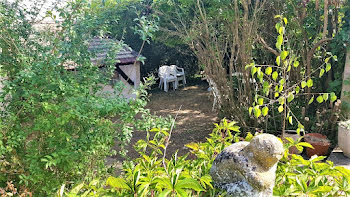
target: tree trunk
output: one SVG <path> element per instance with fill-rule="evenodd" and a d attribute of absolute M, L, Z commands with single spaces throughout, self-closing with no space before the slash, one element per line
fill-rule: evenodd
<path fill-rule="evenodd" d="M 346 106 L 345 103 L 350 103 L 350 99 L 349 96 L 346 95 L 345 92 L 350 92 L 350 85 L 344 82 L 350 78 L 350 47 L 348 47 L 347 50 L 346 59 L 344 67 L 343 78 L 342 88 L 341 95 L 341 100 L 343 104 L 343 106 Z M 344 109 L 346 114 L 350 114 L 350 108 L 346 107 Z"/>

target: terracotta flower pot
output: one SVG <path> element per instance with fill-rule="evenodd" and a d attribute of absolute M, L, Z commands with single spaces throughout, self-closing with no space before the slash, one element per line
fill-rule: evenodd
<path fill-rule="evenodd" d="M 350 130 L 347 125 L 349 125 L 345 123 L 347 122 L 339 123 L 338 132 L 338 144 L 339 148 L 343 151 L 343 153 L 345 156 L 350 158 Z"/>
<path fill-rule="evenodd" d="M 315 149 L 310 148 L 306 148 L 306 152 L 308 157 L 310 158 L 314 155 L 323 156 L 327 155 L 329 147 L 330 147 L 330 143 L 326 136 L 318 133 L 309 133 L 304 136 L 304 141 L 311 144 L 314 148 Z"/>

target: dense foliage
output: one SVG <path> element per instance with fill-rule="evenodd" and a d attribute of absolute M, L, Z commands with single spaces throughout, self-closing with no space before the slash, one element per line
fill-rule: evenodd
<path fill-rule="evenodd" d="M 224 148 L 236 142 L 241 141 L 239 128 L 234 121 L 230 122 L 224 119 L 216 127 L 204 143 L 191 143 L 187 145 L 191 153 L 180 157 L 175 153 L 170 159 L 166 159 L 166 150 L 171 132 L 163 129 L 154 129 L 150 131 L 155 133 L 152 138 L 149 133 L 146 140 L 139 140 L 135 145 L 135 149 L 139 151 L 140 157 L 130 162 L 125 163 L 123 167 L 123 174 L 118 177 L 109 177 L 106 181 L 94 180 L 88 184 L 82 183 L 78 185 L 68 192 L 65 192 L 63 186 L 58 192 L 58 196 L 77 196 L 81 195 L 92 196 L 201 196 L 225 196 L 224 192 L 214 188 L 209 171 L 214 160 L 217 154 L 221 152 Z M 276 174 L 276 184 L 274 190 L 274 195 L 279 196 L 296 196 L 300 195 L 321 196 L 344 196 L 350 194 L 350 171 L 342 167 L 334 167 L 331 162 L 319 162 L 325 158 L 314 156 L 309 160 L 305 160 L 299 155 L 293 155 L 289 154 L 289 148 L 293 146 L 302 151 L 304 146 L 309 147 L 311 146 L 305 142 L 295 141 L 287 137 L 287 143 L 284 144 L 285 151 L 282 160 L 279 162 Z M 249 141 L 255 136 L 248 132 L 244 140 Z"/>
<path fill-rule="evenodd" d="M 137 99 L 129 100 L 122 97 L 123 83 L 116 83 L 113 94 L 102 92 L 102 86 L 110 83 L 114 71 L 115 55 L 125 42 L 138 51 L 138 59 L 149 66 L 142 67 L 147 74 L 163 64 L 175 64 L 185 68 L 187 74 L 192 76 L 203 70 L 210 85 L 217 98 L 220 116 L 237 120 L 244 132 L 253 127 L 276 133 L 280 130 L 293 129 L 311 131 L 334 130 L 338 116 L 334 102 L 339 97 L 345 56 L 345 48 L 349 42 L 349 1 L 243 0 L 206 1 L 198 0 L 119 0 L 76 0 L 65 4 L 55 12 L 48 11 L 45 16 L 40 15 L 40 5 L 28 10 L 22 1 L 11 2 L 6 0 L 0 2 L 0 72 L 1 82 L 0 103 L 0 193 L 40 196 L 84 196 L 218 196 L 226 194 L 214 188 L 209 171 L 215 156 L 227 146 L 241 140 L 239 128 L 234 121 L 223 120 L 203 143 L 191 143 L 185 146 L 190 149 L 190 153 L 179 157 L 176 153 L 169 157 L 167 150 L 175 123 L 152 115 L 144 108 L 147 102 L 147 88 L 153 84 L 154 77 L 147 78 L 136 93 Z M 337 196 L 350 195 L 350 171 L 321 160 L 325 157 L 313 157 L 308 161 L 297 155 L 289 155 L 289 147 L 294 146 L 301 151 L 310 144 L 285 138 L 285 153 L 278 165 L 274 195 L 281 196 L 305 195 L 316 196 Z M 146 139 L 137 141 L 135 149 L 141 157 L 125 161 L 122 168 L 123 172 L 119 177 L 110 176 L 116 170 L 106 167 L 106 157 L 117 153 L 113 148 L 116 144 L 121 146 L 121 154 L 125 153 L 123 146 L 127 144 L 135 130 L 147 132 Z M 88 40 L 96 36 L 113 38 L 119 40 L 108 54 L 102 69 L 92 63 L 91 58 L 95 56 L 88 48 Z M 46 28 L 37 25 L 46 19 L 54 22 Z M 245 132 L 247 142 L 254 136 L 250 132 Z M 331 117 L 325 122 L 322 117 Z M 315 103 L 322 104 L 315 108 Z"/>
<path fill-rule="evenodd" d="M 103 31 L 103 27 L 99 24 L 95 25 L 86 11 L 87 5 L 83 0 L 68 4 L 59 10 L 57 16 L 51 13 L 47 13 L 52 20 L 59 16 L 60 21 L 53 24 L 53 30 L 40 29 L 33 27 L 34 20 L 38 15 L 37 11 L 27 11 L 20 2 L 13 4 L 6 2 L 0 2 L 0 60 L 2 81 L 0 133 L 0 187 L 5 188 L 7 181 L 13 181 L 15 185 L 22 184 L 21 191 L 27 188 L 36 196 L 45 196 L 51 194 L 64 182 L 68 184 L 77 180 L 89 179 L 95 176 L 102 176 L 106 173 L 105 158 L 116 152 L 111 149 L 117 140 L 118 144 L 127 144 L 136 125 L 143 129 L 150 129 L 158 124 L 154 117 L 149 115 L 148 110 L 143 109 L 146 103 L 146 97 L 145 85 L 142 85 L 136 100 L 128 100 L 119 95 L 123 88 L 121 84 L 116 84 L 115 93 L 109 94 L 101 92 L 101 86 L 108 83 L 112 75 L 114 62 L 107 59 L 105 72 L 101 72 L 98 66 L 92 64 L 90 59 L 93 55 L 88 50 L 87 42 L 93 31 Z M 136 113 L 143 114 L 141 119 L 135 120 Z M 153 80 L 148 80 L 146 84 L 148 87 Z M 165 126 L 161 120 L 160 124 Z"/>

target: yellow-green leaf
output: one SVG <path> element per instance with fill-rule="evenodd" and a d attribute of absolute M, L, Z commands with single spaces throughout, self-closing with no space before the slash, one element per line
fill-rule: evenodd
<path fill-rule="evenodd" d="M 265 70 L 265 72 L 267 75 L 271 75 L 272 71 L 272 68 L 271 67 L 267 67 Z"/>
<path fill-rule="evenodd" d="M 277 38 L 276 47 L 277 49 L 281 50 L 281 48 L 283 41 L 283 35 L 279 35 Z"/>
<path fill-rule="evenodd" d="M 319 75 L 319 77 L 322 77 L 325 71 L 324 69 L 321 69 Z"/>
<path fill-rule="evenodd" d="M 327 73 L 331 68 L 331 64 L 329 63 L 326 64 L 326 69 L 325 69 Z"/>
<path fill-rule="evenodd" d="M 281 105 L 278 107 L 278 111 L 281 113 L 282 112 L 284 108 L 283 109 L 283 105 Z"/>
<path fill-rule="evenodd" d="M 306 82 L 306 84 L 309 88 L 313 86 L 313 81 L 314 80 L 310 79 Z"/>
<path fill-rule="evenodd" d="M 295 60 L 297 61 L 294 61 L 293 65 L 294 67 L 298 67 L 300 63 L 298 62 L 300 61 Z"/>
<path fill-rule="evenodd" d="M 252 65 L 251 72 L 252 77 L 254 77 L 254 75 L 257 71 L 257 69 L 254 65 L 253 67 Z"/>
<path fill-rule="evenodd" d="M 279 56 L 278 55 L 276 59 L 276 63 L 279 67 L 281 62 L 281 57 Z"/>
<path fill-rule="evenodd" d="M 278 76 L 278 74 L 275 70 L 272 74 L 272 78 L 275 82 Z"/>
<path fill-rule="evenodd" d="M 306 87 L 307 83 L 304 81 L 301 82 L 301 87 L 304 88 Z"/>
<path fill-rule="evenodd" d="M 109 177 L 106 182 L 106 184 L 112 187 L 120 189 L 130 189 L 130 188 L 127 184 L 125 180 L 121 178 Z"/>
<path fill-rule="evenodd" d="M 321 95 L 316 98 L 316 99 L 318 103 L 322 103 L 324 100 L 322 96 Z"/>
<path fill-rule="evenodd" d="M 333 102 L 338 99 L 337 98 L 337 97 L 333 91 L 331 94 L 330 92 L 330 101 Z"/>
<path fill-rule="evenodd" d="M 257 107 L 255 107 L 254 110 L 254 114 L 256 118 L 260 117 L 261 113 L 261 110 Z"/>
<path fill-rule="evenodd" d="M 329 57 L 325 59 L 325 63 L 329 63 L 327 62 L 329 61 L 331 57 Z"/>
<path fill-rule="evenodd" d="M 280 35 L 283 35 L 284 33 L 285 28 L 282 26 L 281 26 L 278 31 Z"/>
<path fill-rule="evenodd" d="M 262 110 L 262 115 L 265 116 L 268 114 L 268 107 L 266 105 Z"/>
<path fill-rule="evenodd" d="M 313 102 L 314 98 L 314 96 L 312 96 L 312 97 L 309 101 L 308 103 L 309 105 Z"/>
<path fill-rule="evenodd" d="M 288 102 L 291 102 L 294 98 L 294 94 L 290 94 L 287 99 Z"/>
<path fill-rule="evenodd" d="M 284 17 L 283 20 L 285 24 L 286 26 L 288 22 L 287 18 Z"/>
<path fill-rule="evenodd" d="M 329 96 L 328 93 L 324 93 L 326 94 L 323 94 L 323 97 L 324 101 L 327 101 Z"/>
<path fill-rule="evenodd" d="M 259 98 L 258 100 L 258 104 L 260 105 L 264 105 L 263 104 L 264 99 L 263 98 Z"/>
<path fill-rule="evenodd" d="M 281 55 L 281 59 L 284 60 L 285 60 L 289 53 L 288 51 L 282 51 L 280 57 Z"/>
<path fill-rule="evenodd" d="M 289 116 L 288 120 L 291 125 L 293 125 L 292 120 L 293 120 L 292 117 L 293 116 Z"/>

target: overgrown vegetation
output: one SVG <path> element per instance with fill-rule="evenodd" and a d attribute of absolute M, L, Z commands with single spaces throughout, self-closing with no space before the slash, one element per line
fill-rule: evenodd
<path fill-rule="evenodd" d="M 334 103 L 340 93 L 346 45 L 349 41 L 349 1 L 244 0 L 223 1 L 181 0 L 120 0 L 70 1 L 55 12 L 49 10 L 44 18 L 40 14 L 40 5 L 31 9 L 26 8 L 22 1 L 10 2 L 6 0 L 0 3 L 0 73 L 2 85 L 0 96 L 0 195 L 67 196 L 225 196 L 224 192 L 214 188 L 209 171 L 215 157 L 227 146 L 241 140 L 250 140 L 254 134 L 247 132 L 252 128 L 276 134 L 284 134 L 286 129 L 296 129 L 300 131 L 325 131 L 325 135 L 333 133 L 339 115 Z M 195 75 L 203 71 L 217 99 L 220 115 L 237 121 L 222 120 L 203 143 L 191 143 L 186 145 L 190 153 L 180 156 L 175 153 L 171 157 L 167 152 L 175 122 L 170 118 L 165 119 L 154 116 L 145 108 L 147 101 L 147 90 L 155 81 L 154 77 L 147 78 L 136 93 L 137 99 L 128 100 L 121 96 L 123 83 L 116 84 L 114 93 L 102 93 L 101 86 L 109 83 L 114 71 L 115 55 L 125 42 L 138 50 L 138 60 L 146 63 L 145 72 L 153 71 L 163 64 L 177 64 L 185 68 L 188 75 Z M 274 195 L 281 196 L 305 195 L 314 196 L 341 196 L 350 195 L 350 171 L 344 168 L 336 167 L 324 157 L 312 157 L 309 161 L 288 152 L 292 145 L 300 151 L 311 144 L 285 137 L 285 153 L 278 165 Z M 117 153 L 112 148 L 116 143 L 122 147 L 120 154 L 125 154 L 124 146 L 128 144 L 135 129 L 148 133 L 146 139 L 138 141 L 134 146 L 139 155 L 137 159 L 124 161 L 122 169 L 123 173 L 118 177 L 114 176 L 115 169 L 106 168 L 106 158 Z M 88 40 L 97 36 L 119 40 L 104 62 L 104 72 L 90 61 L 94 55 L 88 48 Z M 55 22 L 47 29 L 36 26 L 45 18 Z M 323 105 L 315 107 L 314 100 Z M 325 117 L 330 117 L 327 122 L 321 120 Z"/>
<path fill-rule="evenodd" d="M 191 155 L 187 154 L 184 156 L 178 157 L 176 153 L 170 159 L 166 159 L 165 154 L 171 132 L 163 129 L 154 129 L 150 131 L 155 133 L 154 138 L 147 134 L 147 139 L 138 141 L 135 145 L 135 149 L 139 151 L 140 157 L 131 162 L 127 162 L 123 167 L 123 174 L 119 177 L 110 177 L 106 180 L 95 180 L 89 183 L 82 183 L 74 187 L 71 191 L 65 192 L 64 185 L 58 192 L 58 196 L 75 196 L 79 195 L 96 196 L 225 196 L 225 193 L 214 188 L 209 171 L 214 160 L 217 154 L 221 152 L 224 148 L 236 142 L 240 141 L 240 133 L 239 128 L 234 121 L 230 122 L 224 119 L 216 127 L 204 143 L 193 143 L 186 145 L 190 149 Z M 295 141 L 287 137 L 288 143 L 284 144 L 285 151 L 282 159 L 278 165 L 276 177 L 276 184 L 274 190 L 274 195 L 281 196 L 296 196 L 300 195 L 329 196 L 342 196 L 350 194 L 350 171 L 342 167 L 334 167 L 332 163 L 328 161 L 326 163 L 320 162 L 326 157 L 313 157 L 309 160 L 305 160 L 299 155 L 293 155 L 289 153 L 289 148 L 294 145 L 298 150 L 302 151 L 304 146 L 309 147 L 311 146 L 305 142 Z M 254 136 L 249 132 L 243 140 L 250 141 Z M 194 155 L 193 159 L 186 158 Z"/>
<path fill-rule="evenodd" d="M 97 65 L 93 65 L 90 59 L 93 55 L 88 50 L 87 41 L 91 36 L 90 31 L 103 31 L 103 26 L 95 26 L 87 11 L 87 4 L 83 1 L 76 1 L 68 4 L 59 10 L 60 22 L 54 23 L 54 30 L 49 31 L 35 29 L 32 25 L 39 12 L 35 11 L 31 12 L 25 10 L 19 2 L 12 4 L 8 2 L 0 2 L 0 59 L 2 82 L 1 102 L 0 163 L 0 187 L 6 188 L 6 181 L 13 181 L 16 186 L 21 185 L 20 191 L 29 190 L 35 196 L 42 196 L 51 195 L 64 181 L 68 184 L 77 180 L 89 180 L 93 177 L 106 175 L 105 158 L 116 153 L 110 149 L 115 144 L 115 140 L 122 145 L 128 143 L 136 126 L 141 126 L 142 129 L 149 129 L 157 125 L 157 120 L 144 109 L 147 92 L 143 90 L 151 85 L 152 79 L 140 88 L 138 99 L 128 100 L 119 95 L 123 87 L 119 83 L 115 88 L 116 93 L 108 95 L 101 92 L 101 84 L 107 84 L 112 76 L 114 61 L 106 60 L 107 76 L 101 72 Z M 136 120 L 135 115 L 141 113 L 143 118 Z M 74 66 L 74 71 L 66 68 Z M 52 18 L 59 17 L 49 13 Z"/>

